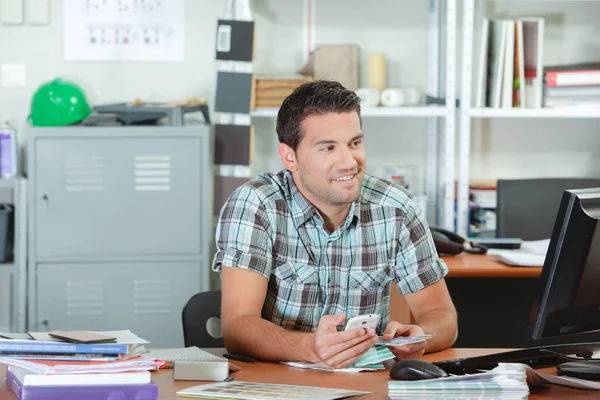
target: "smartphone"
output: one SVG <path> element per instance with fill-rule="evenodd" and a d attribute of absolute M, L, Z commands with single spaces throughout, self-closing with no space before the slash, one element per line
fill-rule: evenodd
<path fill-rule="evenodd" d="M 380 322 L 380 315 L 376 314 L 363 314 L 365 315 L 360 315 L 349 319 L 346 325 L 345 330 L 360 328 L 372 328 L 376 329 Z"/>

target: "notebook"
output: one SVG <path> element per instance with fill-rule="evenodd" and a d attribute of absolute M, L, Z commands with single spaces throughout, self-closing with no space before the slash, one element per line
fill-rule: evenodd
<path fill-rule="evenodd" d="M 214 355 L 194 346 L 185 348 L 174 349 L 152 350 L 142 356 L 152 358 L 167 362 L 167 368 L 174 368 L 174 372 L 173 376 L 175 380 L 196 380 L 221 381 L 228 377 L 230 369 L 235 370 L 240 368 L 231 366 L 226 358 Z"/>
<path fill-rule="evenodd" d="M 124 372 L 116 373 L 94 373 L 48 374 L 32 372 L 20 367 L 9 365 L 6 371 L 12 373 L 22 386 L 28 387 L 39 386 L 43 387 L 54 386 L 66 386 L 70 387 L 75 386 L 114 385 L 138 385 L 151 383 L 151 375 L 149 371 Z"/>
<path fill-rule="evenodd" d="M 116 343 L 116 337 L 114 336 L 101 334 L 93 332 L 87 331 L 52 331 L 48 332 L 49 336 L 69 342 L 76 343 L 86 343 L 90 344 L 95 343 Z"/>
<path fill-rule="evenodd" d="M 192 347 L 169 349 L 151 350 L 142 355 L 145 357 L 158 359 L 167 362 L 172 369 L 174 363 L 178 361 L 193 362 L 229 362 L 226 358 L 214 355 L 195 346 Z"/>

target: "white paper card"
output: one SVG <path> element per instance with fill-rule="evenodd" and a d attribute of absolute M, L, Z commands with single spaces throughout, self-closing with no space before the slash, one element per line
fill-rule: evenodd
<path fill-rule="evenodd" d="M 184 0 L 142 0 L 138 1 L 130 0 L 65 0 L 63 5 L 64 11 L 64 38 L 65 60 L 83 60 L 158 61 L 180 62 L 184 60 L 184 40 L 185 6 Z"/>

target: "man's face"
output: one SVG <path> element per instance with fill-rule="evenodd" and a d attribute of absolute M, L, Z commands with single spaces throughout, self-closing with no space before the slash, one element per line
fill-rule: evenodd
<path fill-rule="evenodd" d="M 303 195 L 321 211 L 330 207 L 347 205 L 358 199 L 366 165 L 366 158 L 359 116 L 355 111 L 346 113 L 330 113 L 322 115 L 311 116 L 304 120 L 301 125 L 303 136 L 295 152 L 285 145 L 279 145 L 290 152 L 282 154 L 280 150 L 285 166 L 292 172 L 296 184 Z M 288 156 L 293 157 L 292 161 L 288 163 Z"/>

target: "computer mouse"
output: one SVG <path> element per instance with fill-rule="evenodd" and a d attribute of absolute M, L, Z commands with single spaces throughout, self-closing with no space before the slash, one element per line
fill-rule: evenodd
<path fill-rule="evenodd" d="M 391 379 L 409 381 L 433 379 L 443 377 L 447 377 L 448 375 L 444 370 L 429 362 L 417 359 L 405 359 L 397 362 L 390 371 L 390 375 Z"/>

